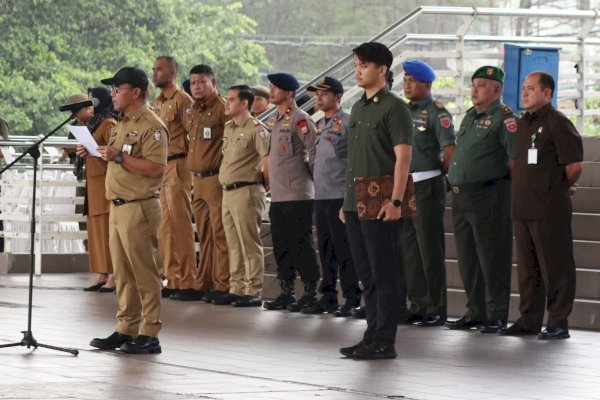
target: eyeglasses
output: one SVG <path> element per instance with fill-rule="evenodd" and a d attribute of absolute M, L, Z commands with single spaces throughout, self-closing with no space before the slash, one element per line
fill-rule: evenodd
<path fill-rule="evenodd" d="M 124 86 L 126 87 L 120 86 L 112 86 L 111 88 L 111 92 L 117 94 L 124 90 L 129 89 L 133 89 L 133 87 L 129 86 Z"/>

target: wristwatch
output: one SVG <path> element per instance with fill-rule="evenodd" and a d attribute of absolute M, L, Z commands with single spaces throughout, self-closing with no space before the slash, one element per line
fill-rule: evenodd
<path fill-rule="evenodd" d="M 119 151 L 116 155 L 115 153 L 114 159 L 113 159 L 115 163 L 119 164 L 123 163 L 123 151 Z"/>
<path fill-rule="evenodd" d="M 402 205 L 402 201 L 397 199 L 391 199 L 391 202 L 394 207 L 400 207 Z"/>

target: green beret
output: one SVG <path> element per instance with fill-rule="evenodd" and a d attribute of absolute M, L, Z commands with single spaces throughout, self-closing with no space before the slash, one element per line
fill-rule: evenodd
<path fill-rule="evenodd" d="M 504 72 L 500 68 L 492 66 L 483 66 L 478 68 L 472 76 L 471 81 L 477 78 L 482 78 L 487 79 L 494 80 L 502 84 L 503 84 L 504 80 Z"/>

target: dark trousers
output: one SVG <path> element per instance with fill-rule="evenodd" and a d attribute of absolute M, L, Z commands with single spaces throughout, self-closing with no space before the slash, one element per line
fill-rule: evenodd
<path fill-rule="evenodd" d="M 571 210 L 567 212 L 561 211 L 546 219 L 534 220 L 514 220 L 516 239 L 517 264 L 520 298 L 520 309 L 521 317 L 518 323 L 532 330 L 540 330 L 543 322 L 545 302 L 547 302 L 548 316 L 547 327 L 568 328 L 568 317 L 572 310 L 575 296 L 576 278 L 576 272 L 574 260 L 571 225 Z"/>
<path fill-rule="evenodd" d="M 364 334 L 364 340 L 379 340 L 391 345 L 395 344 L 395 339 L 399 314 L 398 307 L 401 301 L 400 288 L 401 265 L 397 248 L 398 238 L 401 222 L 384 222 L 380 220 L 359 221 L 357 212 L 345 212 L 346 228 L 355 267 L 359 278 L 363 285 L 363 294 L 366 310 L 367 329 Z"/>
<path fill-rule="evenodd" d="M 510 279 L 512 263 L 512 223 L 510 217 L 510 185 L 508 180 L 500 180 L 485 187 L 481 186 L 477 189 L 465 190 L 453 194 L 453 219 L 459 269 L 468 300 L 466 316 L 482 321 L 489 320 L 507 320 L 510 297 Z"/>
<path fill-rule="evenodd" d="M 312 238 L 312 220 L 314 208 L 314 199 L 304 201 L 297 201 L 275 202 L 271 203 L 269 213 L 274 256 L 277 264 L 277 278 L 286 281 L 295 281 L 297 270 L 303 282 L 315 282 L 319 280 L 319 270 Z"/>
<path fill-rule="evenodd" d="M 409 312 L 420 315 L 436 314 L 445 318 L 447 313 L 445 255 L 445 242 L 443 220 L 446 193 L 444 176 L 440 176 L 415 183 L 416 198 L 418 214 L 405 219 L 402 225 L 401 238 L 401 245 L 407 294 L 410 303 Z"/>
<path fill-rule="evenodd" d="M 343 297 L 347 299 L 354 299 L 359 298 L 361 293 L 355 268 L 353 264 L 345 228 L 344 224 L 339 220 L 339 212 L 343 203 L 343 199 L 333 199 L 329 200 L 316 200 L 315 207 L 317 233 L 319 252 L 322 268 L 322 282 L 320 288 L 321 293 L 338 297 L 336 287 L 338 276 L 338 268 Z"/>

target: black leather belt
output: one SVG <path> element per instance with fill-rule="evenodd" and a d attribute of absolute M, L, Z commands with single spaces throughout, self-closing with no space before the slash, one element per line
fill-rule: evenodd
<path fill-rule="evenodd" d="M 236 182 L 231 184 L 222 186 L 224 191 L 229 191 L 248 186 L 253 185 L 259 184 L 262 182 Z"/>
<path fill-rule="evenodd" d="M 214 169 L 209 171 L 199 172 L 194 172 L 194 175 L 201 178 L 213 176 L 218 174 L 219 172 L 219 168 Z"/>
<path fill-rule="evenodd" d="M 451 188 L 452 192 L 456 194 L 467 192 L 471 192 L 491 187 L 496 185 L 500 181 L 509 179 L 507 177 L 499 177 L 501 178 L 496 178 L 484 181 L 473 183 L 461 185 L 452 185 Z"/>
<path fill-rule="evenodd" d="M 170 161 L 181 159 L 186 157 L 186 155 L 182 153 L 180 154 L 178 154 L 170 156 L 167 159 L 168 163 Z"/>
<path fill-rule="evenodd" d="M 157 195 L 142 199 L 130 200 L 120 199 L 122 198 L 113 199 L 111 200 L 113 205 L 119 207 L 117 206 L 122 206 L 122 205 L 135 202 L 140 201 L 146 200 L 154 198 L 159 198 L 156 196 Z"/>

